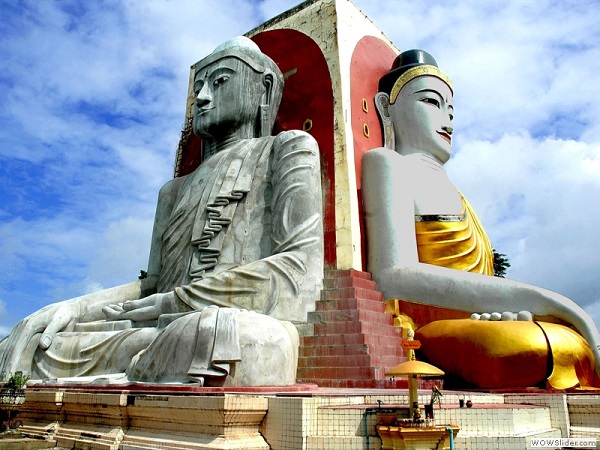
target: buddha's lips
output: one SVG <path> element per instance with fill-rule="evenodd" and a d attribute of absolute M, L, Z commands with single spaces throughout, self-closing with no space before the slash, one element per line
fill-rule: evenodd
<path fill-rule="evenodd" d="M 448 134 L 444 132 L 437 131 L 438 135 L 439 134 L 445 139 L 449 142 L 451 142 L 451 136 Z"/>

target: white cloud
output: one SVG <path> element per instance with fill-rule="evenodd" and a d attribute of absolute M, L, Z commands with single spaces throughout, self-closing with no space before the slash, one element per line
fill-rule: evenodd
<path fill-rule="evenodd" d="M 1 339 L 9 334 L 12 328 L 13 327 L 0 326 L 0 339 Z"/>
<path fill-rule="evenodd" d="M 111 223 L 101 238 L 104 247 L 97 249 L 96 258 L 90 263 L 90 277 L 106 287 L 133 281 L 140 275 L 140 270 L 146 270 L 150 248 L 151 234 L 153 223 L 153 217 L 143 218 L 136 216 L 131 216 Z"/>
<path fill-rule="evenodd" d="M 171 177 L 176 146 L 183 121 L 189 66 L 210 52 L 220 42 L 247 31 L 297 2 L 232 0 L 120 2 L 28 2 L 6 7 L 7 20 L 0 24 L 0 60 L 4 61 L 0 87 L 0 172 L 3 202 L 0 208 L 0 295 L 8 305 L 5 323 L 11 324 L 46 303 L 131 280 L 146 263 L 158 187 Z M 600 253 L 594 226 L 600 218 L 595 210 L 599 192 L 600 103 L 595 100 L 600 87 L 599 6 L 595 1 L 563 2 L 427 2 L 375 0 L 355 0 L 357 4 L 400 49 L 423 48 L 431 52 L 455 83 L 455 158 L 448 166 L 453 180 L 474 204 L 498 249 L 507 254 L 512 264 L 509 276 L 556 290 L 585 305 L 600 324 L 600 303 L 595 271 Z"/>
<path fill-rule="evenodd" d="M 295 0 L 262 0 L 258 2 L 258 8 L 262 17 L 269 18 L 273 18 L 298 5 L 300 3 Z"/>
<path fill-rule="evenodd" d="M 0 300 L 0 320 L 4 321 L 9 315 L 7 309 L 7 304 L 4 300 Z M 11 327 L 4 326 L 0 326 L 0 339 L 1 339 L 10 333 Z"/>
<path fill-rule="evenodd" d="M 440 65 L 451 77 L 455 85 L 456 127 L 458 136 L 472 133 L 496 140 L 506 131 L 536 128 L 535 132 L 550 133 L 561 112 L 565 121 L 562 137 L 578 138 L 582 128 L 573 126 L 580 121 L 589 126 L 600 119 L 600 110 L 592 95 L 600 86 L 597 74 L 600 67 L 600 49 L 595 43 L 600 39 L 600 31 L 596 25 L 600 12 L 600 7 L 593 2 L 447 2 L 391 2 L 367 0 L 358 3 L 400 49 L 423 48 L 432 53 Z"/>
<path fill-rule="evenodd" d="M 83 295 L 84 294 L 88 294 L 101 291 L 105 289 L 105 287 L 98 282 L 93 280 L 89 278 L 86 278 L 83 283 L 84 287 L 82 290 Z"/>
<path fill-rule="evenodd" d="M 452 179 L 476 207 L 495 247 L 501 252 L 507 254 L 512 265 L 508 272 L 509 277 L 551 289 L 571 297 L 586 308 L 596 308 L 600 297 L 600 291 L 596 281 L 600 255 L 594 224 L 600 222 L 600 210 L 593 207 L 600 196 L 600 180 L 598 169 L 600 158 L 600 145 L 552 138 L 535 139 L 527 134 L 505 134 L 496 142 L 474 140 L 463 143 L 460 151 L 447 166 Z M 600 323 L 600 310 L 595 309 L 591 312 Z"/>

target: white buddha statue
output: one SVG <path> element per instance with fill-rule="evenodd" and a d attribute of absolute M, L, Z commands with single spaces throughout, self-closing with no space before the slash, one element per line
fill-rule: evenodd
<path fill-rule="evenodd" d="M 473 315 L 474 319 L 511 320 L 531 320 L 531 316 L 552 316 L 574 326 L 589 344 L 595 358 L 596 373 L 600 373 L 600 335 L 590 316 L 573 301 L 557 293 L 527 284 L 493 276 L 493 259 L 492 248 L 486 234 L 466 200 L 448 178 L 443 166 L 451 156 L 453 128 L 453 92 L 450 80 L 439 68 L 432 56 L 421 50 L 410 50 L 399 55 L 388 73 L 381 78 L 375 101 L 384 129 L 384 148 L 376 148 L 364 154 L 362 164 L 362 185 L 368 244 L 368 268 L 386 299 L 397 298 L 459 310 L 485 313 Z"/>

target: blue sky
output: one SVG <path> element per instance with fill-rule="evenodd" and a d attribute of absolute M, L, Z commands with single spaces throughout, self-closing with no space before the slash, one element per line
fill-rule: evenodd
<path fill-rule="evenodd" d="M 217 44 L 249 30 L 298 3 L 290 0 L 112 1 L 0 1 L 0 272 L 0 335 L 4 334 L 19 320 L 46 304 L 133 280 L 146 267 L 156 198 L 160 186 L 172 177 L 174 156 L 184 118 L 189 66 L 210 52 Z M 576 300 L 600 323 L 600 241 L 597 229 L 600 222 L 600 101 L 600 4 L 593 1 L 467 1 L 459 2 L 360 0 L 354 2 L 400 49 L 421 48 L 428 50 L 453 80 L 455 91 L 454 156 L 447 166 L 451 178 L 476 208 L 495 246 L 510 258 L 509 277 L 555 290 Z"/>

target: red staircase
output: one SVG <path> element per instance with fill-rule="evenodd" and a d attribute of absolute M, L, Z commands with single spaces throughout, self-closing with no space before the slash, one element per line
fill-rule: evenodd
<path fill-rule="evenodd" d="M 310 315 L 314 324 L 314 336 L 301 336 L 298 376 L 298 383 L 312 383 L 324 387 L 349 388 L 403 388 L 407 386 L 407 380 L 388 380 L 384 375 L 387 370 L 406 360 L 401 344 L 402 340 L 400 330 L 393 326 L 393 317 L 385 313 L 385 306 L 382 293 L 377 290 L 376 284 L 369 273 L 353 270 L 326 270 L 321 298 L 316 305 L 316 311 Z"/>

